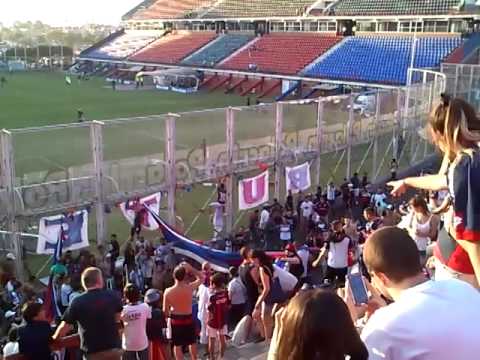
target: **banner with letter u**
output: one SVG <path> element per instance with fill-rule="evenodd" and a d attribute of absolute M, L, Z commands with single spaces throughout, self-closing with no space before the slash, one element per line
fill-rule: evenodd
<path fill-rule="evenodd" d="M 269 193 L 268 189 L 269 183 L 269 174 L 268 170 L 255 177 L 246 179 L 239 181 L 239 209 L 242 210 L 250 209 L 258 206 L 269 201 Z"/>

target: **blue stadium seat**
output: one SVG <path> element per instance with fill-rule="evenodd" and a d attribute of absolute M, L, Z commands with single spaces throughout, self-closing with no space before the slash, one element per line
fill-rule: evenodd
<path fill-rule="evenodd" d="M 181 62 L 182 64 L 189 65 L 206 66 L 213 67 L 217 63 L 225 58 L 243 46 L 255 37 L 253 35 L 241 34 L 227 34 L 222 36 L 214 42 L 190 57 Z"/>
<path fill-rule="evenodd" d="M 401 85 L 406 83 L 407 71 L 411 61 L 411 52 L 414 39 L 410 37 L 383 37 L 374 36 L 370 37 L 348 37 L 336 48 L 325 56 L 319 58 L 315 64 L 306 71 L 307 76 L 326 78 L 340 80 Z M 434 68 L 439 67 L 441 61 L 456 48 L 461 44 L 461 39 L 457 37 L 422 37 L 417 40 L 414 66 L 421 68 Z"/>

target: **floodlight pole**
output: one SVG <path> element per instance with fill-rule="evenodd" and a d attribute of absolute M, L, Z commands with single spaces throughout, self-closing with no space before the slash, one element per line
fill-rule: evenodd
<path fill-rule="evenodd" d="M 318 187 L 321 182 L 321 165 L 322 143 L 322 137 L 324 109 L 324 103 L 322 99 L 318 99 L 317 110 L 317 115 L 316 134 L 317 150 L 316 173 L 316 183 Z"/>
<path fill-rule="evenodd" d="M 103 129 L 104 123 L 99 121 L 92 121 L 90 125 L 90 133 L 91 147 L 95 176 L 95 198 L 96 220 L 96 230 L 97 244 L 101 244 L 105 242 L 107 237 L 107 229 L 105 211 L 105 199 L 103 185 L 104 181 L 103 162 Z"/>
<path fill-rule="evenodd" d="M 281 164 L 282 160 L 283 126 L 283 103 L 277 101 L 276 105 L 275 120 L 275 148 L 274 167 L 275 171 L 274 188 L 274 195 L 277 200 L 280 201 L 281 189 L 281 180 L 284 169 L 283 165 Z"/>
<path fill-rule="evenodd" d="M 235 135 L 234 131 L 235 117 L 235 110 L 231 107 L 226 108 L 226 135 L 227 155 L 226 188 L 226 201 L 225 205 L 226 225 L 226 231 L 227 235 L 230 235 L 233 229 L 234 208 L 233 203 L 234 183 L 235 179 L 234 170 L 234 157 Z"/>
<path fill-rule="evenodd" d="M 167 182 L 167 199 L 168 223 L 172 226 L 176 226 L 175 207 L 176 183 L 176 151 L 175 147 L 176 135 L 176 118 L 180 116 L 176 114 L 168 114 L 165 124 L 166 128 L 166 136 L 167 140 L 165 144 L 165 150 L 167 166 L 166 176 Z"/>
<path fill-rule="evenodd" d="M 23 251 L 22 239 L 18 231 L 18 225 L 16 219 L 15 188 L 15 170 L 14 153 L 11 133 L 4 129 L 0 131 L 1 158 L 0 185 L 4 188 L 6 193 L 4 205 L 7 211 L 7 216 L 8 228 L 11 233 L 11 248 L 16 256 L 15 265 L 16 276 L 20 281 L 24 280 Z"/>

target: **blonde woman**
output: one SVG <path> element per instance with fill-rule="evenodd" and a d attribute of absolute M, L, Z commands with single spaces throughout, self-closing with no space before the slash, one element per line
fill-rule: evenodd
<path fill-rule="evenodd" d="M 478 288 L 480 281 L 480 151 L 479 147 L 480 137 L 480 122 L 473 107 L 461 99 L 450 99 L 447 95 L 442 95 L 442 101 L 433 111 L 429 120 L 430 133 L 434 144 L 444 153 L 444 160 L 439 174 L 416 177 L 412 177 L 388 183 L 392 188 L 392 195 L 402 195 L 408 187 L 432 191 L 449 190 L 450 195 L 445 207 L 445 226 L 439 234 L 436 248 L 434 252 L 435 260 L 435 275 L 436 279 L 449 278 L 458 278 L 466 281 Z"/>

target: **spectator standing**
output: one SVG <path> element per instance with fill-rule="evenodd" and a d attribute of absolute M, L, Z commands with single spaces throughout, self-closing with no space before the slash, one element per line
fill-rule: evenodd
<path fill-rule="evenodd" d="M 149 289 L 145 295 L 145 302 L 151 307 L 151 318 L 147 320 L 146 330 L 149 343 L 149 360 L 170 360 L 171 356 L 170 351 L 166 337 L 167 324 L 166 321 L 165 316 L 162 310 L 162 293 L 156 289 Z"/>
<path fill-rule="evenodd" d="M 252 250 L 248 247 L 244 247 L 240 250 L 240 254 L 242 258 L 242 262 L 239 268 L 239 275 L 240 279 L 246 288 L 247 299 L 245 311 L 247 315 L 253 313 L 259 296 L 258 285 L 260 281 L 259 277 L 258 268 L 255 267 L 251 258 L 251 254 Z M 248 329 L 246 337 L 248 337 L 251 329 Z"/>
<path fill-rule="evenodd" d="M 409 233 L 417 245 L 419 252 L 422 266 L 426 263 L 427 248 L 431 241 L 431 240 L 436 238 L 438 230 L 438 224 L 432 214 L 430 214 L 426 201 L 422 197 L 417 195 L 410 202 L 413 211 L 409 228 Z"/>
<path fill-rule="evenodd" d="M 357 201 L 360 194 L 361 183 L 359 177 L 359 175 L 356 171 L 350 180 L 351 185 L 352 183 L 353 191 L 353 198 Z"/>
<path fill-rule="evenodd" d="M 19 352 L 18 333 L 18 329 L 15 327 L 13 327 L 9 330 L 8 335 L 8 341 L 3 348 L 3 356 L 6 357 L 12 355 L 18 354 Z"/>
<path fill-rule="evenodd" d="M 196 336 L 195 325 L 192 313 L 192 303 L 193 293 L 203 282 L 203 276 L 201 272 L 195 270 L 187 263 L 183 263 L 175 268 L 174 273 L 175 285 L 167 289 L 165 292 L 163 304 L 163 310 L 166 316 L 170 318 L 172 343 L 174 347 L 175 360 L 183 360 L 183 355 L 182 346 L 188 346 L 192 360 L 197 360 Z M 192 282 L 188 282 L 187 275 L 193 275 L 196 279 Z"/>
<path fill-rule="evenodd" d="M 19 353 L 21 354 L 28 360 L 51 360 L 53 359 L 49 345 L 52 341 L 52 336 L 53 332 L 47 320 L 45 310 L 42 304 L 35 302 L 25 303 L 22 309 L 22 314 L 25 321 L 26 325 L 18 329 L 18 339 Z"/>
<path fill-rule="evenodd" d="M 390 163 L 390 166 L 391 180 L 396 180 L 397 176 L 398 167 L 399 167 L 396 159 L 394 158 L 393 158 Z"/>
<path fill-rule="evenodd" d="M 244 316 L 247 302 L 247 289 L 240 278 L 238 272 L 238 268 L 234 267 L 229 267 L 230 280 L 228 284 L 228 296 L 230 301 L 231 307 L 229 313 L 229 329 L 234 329 Z"/>
<path fill-rule="evenodd" d="M 435 279 L 457 278 L 467 281 L 478 288 L 480 281 L 480 186 L 480 152 L 478 144 L 480 140 L 480 122 L 473 107 L 461 99 L 451 99 L 443 94 L 441 103 L 435 107 L 429 119 L 429 125 L 430 133 L 436 146 L 444 153 L 444 160 L 438 175 L 428 175 L 403 179 L 388 184 L 393 187 L 392 194 L 401 195 L 410 187 L 431 191 L 449 190 L 450 196 L 445 205 L 445 227 L 440 231 L 434 253 L 435 259 Z"/>
<path fill-rule="evenodd" d="M 81 281 L 86 292 L 74 299 L 63 316 L 63 319 L 55 333 L 54 339 L 62 338 L 72 330 L 74 325 L 77 325 L 81 341 L 81 350 L 85 353 L 88 360 L 98 360 L 106 358 L 110 360 L 120 360 L 122 354 L 120 337 L 118 331 L 120 323 L 120 315 L 123 308 L 121 300 L 112 290 L 104 290 L 104 282 L 100 269 L 91 267 L 84 270 Z"/>
<path fill-rule="evenodd" d="M 287 358 L 291 360 L 320 359 L 345 359 L 348 354 L 350 360 L 368 360 L 368 352 L 356 330 L 348 311 L 347 307 L 340 297 L 330 291 L 318 290 L 303 291 L 293 298 L 285 309 L 279 311 L 276 316 L 276 325 L 268 355 L 268 360 L 282 360 Z"/>
<path fill-rule="evenodd" d="M 145 303 L 140 303 L 140 290 L 135 284 L 127 284 L 124 289 L 124 297 L 128 303 L 123 308 L 121 315 L 121 319 L 124 326 L 122 337 L 122 347 L 124 351 L 123 360 L 148 360 L 148 340 L 146 330 L 147 319 L 151 319 L 151 308 Z"/>
<path fill-rule="evenodd" d="M 252 318 L 257 321 L 261 321 L 263 327 L 262 336 L 267 340 L 271 339 L 273 327 L 273 323 L 272 312 L 274 303 L 270 300 L 269 296 L 273 279 L 274 269 L 270 258 L 262 250 L 255 250 L 251 252 L 251 257 L 256 268 L 259 274 L 260 283 L 259 284 L 260 289 L 258 298 L 253 311 Z"/>
<path fill-rule="evenodd" d="M 259 238 L 258 234 L 259 222 L 259 211 L 260 210 L 256 209 L 250 214 L 249 221 L 249 229 L 251 241 L 255 243 L 258 239 Z"/>
<path fill-rule="evenodd" d="M 468 360 L 477 358 L 480 351 L 480 343 L 477 336 L 480 331 L 480 295 L 476 289 L 462 281 L 455 279 L 440 281 L 430 281 L 426 279 L 421 266 L 417 246 L 405 230 L 394 227 L 384 227 L 371 235 L 364 247 L 364 261 L 372 276 L 372 286 L 368 286 L 374 295 L 369 302 L 369 309 L 377 309 L 369 319 L 362 332 L 361 336 L 370 353 L 370 360 L 384 359 L 399 360 L 408 360 L 420 357 L 425 360 Z M 379 293 L 395 301 L 388 306 L 379 298 Z"/>
<path fill-rule="evenodd" d="M 260 214 L 259 227 L 261 231 L 264 231 L 269 220 L 270 216 L 269 210 L 268 206 L 264 206 Z"/>
<path fill-rule="evenodd" d="M 285 204 L 285 210 L 288 211 L 294 211 L 294 205 L 292 192 L 293 191 L 289 190 L 288 191 Z"/>
<path fill-rule="evenodd" d="M 362 178 L 361 185 L 364 188 L 366 188 L 370 183 L 368 179 L 368 174 L 369 173 L 365 172 Z"/>
<path fill-rule="evenodd" d="M 334 284 L 342 287 L 345 283 L 345 279 L 348 271 L 348 252 L 352 245 L 351 239 L 346 235 L 341 222 L 336 219 L 332 224 L 332 232 L 313 264 L 314 267 L 318 267 L 326 255 L 327 259 L 327 267 L 325 279 L 329 284 Z"/>
<path fill-rule="evenodd" d="M 226 336 L 228 332 L 227 321 L 229 302 L 228 292 L 224 289 L 224 281 L 223 274 L 217 273 L 211 277 L 211 293 L 208 304 L 208 323 L 207 332 L 209 340 L 208 342 L 209 354 L 209 359 L 214 360 L 216 359 L 215 346 L 216 348 L 216 339 L 220 340 L 219 341 L 220 359 L 223 359 L 226 347 Z"/>
<path fill-rule="evenodd" d="M 70 301 L 69 303 L 70 295 L 71 295 L 73 291 L 71 285 L 71 280 L 70 276 L 67 275 L 62 278 L 62 284 L 60 289 L 60 293 L 61 307 L 62 313 L 66 310 L 69 305 Z"/>

